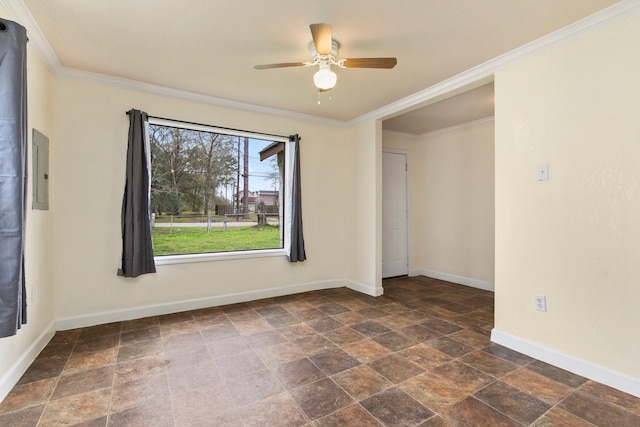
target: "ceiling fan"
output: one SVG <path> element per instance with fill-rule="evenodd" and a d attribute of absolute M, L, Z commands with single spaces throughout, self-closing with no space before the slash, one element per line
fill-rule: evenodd
<path fill-rule="evenodd" d="M 332 26 L 322 23 L 310 24 L 311 35 L 313 39 L 309 46 L 311 51 L 312 61 L 256 65 L 254 68 L 259 70 L 277 68 L 294 67 L 305 67 L 318 65 L 319 69 L 314 75 L 314 82 L 319 91 L 324 91 L 331 90 L 335 85 L 337 81 L 337 76 L 331 69 L 331 65 L 335 65 L 341 68 L 374 68 L 389 69 L 394 67 L 397 63 L 397 59 L 393 57 L 375 58 L 365 58 L 337 59 L 338 51 L 340 46 L 338 42 L 332 38 Z"/>

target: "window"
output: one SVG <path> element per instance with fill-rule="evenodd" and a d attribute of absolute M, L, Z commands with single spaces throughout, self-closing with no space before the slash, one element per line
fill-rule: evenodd
<path fill-rule="evenodd" d="M 284 191 L 285 139 L 247 132 L 216 128 L 161 119 L 150 119 L 148 131 L 151 151 L 151 192 L 150 196 L 152 235 L 155 256 L 229 253 L 230 252 L 282 249 L 284 237 L 282 231 L 285 208 Z"/>

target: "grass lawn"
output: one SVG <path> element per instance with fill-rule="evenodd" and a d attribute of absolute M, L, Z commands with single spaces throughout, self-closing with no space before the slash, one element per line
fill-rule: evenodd
<path fill-rule="evenodd" d="M 206 227 L 184 227 L 174 226 L 171 235 L 169 228 L 154 227 L 152 233 L 154 249 L 154 255 L 158 256 L 167 255 L 234 251 L 258 249 L 280 248 L 280 227 L 269 226 L 259 227 L 255 226 L 239 227 L 229 227 L 226 232 L 220 227 L 212 227 L 211 233 L 207 233 Z"/>

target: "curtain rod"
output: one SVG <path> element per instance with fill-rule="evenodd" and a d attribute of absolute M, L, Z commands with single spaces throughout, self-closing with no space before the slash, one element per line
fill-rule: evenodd
<path fill-rule="evenodd" d="M 289 139 L 290 137 L 289 135 L 285 135 L 271 134 L 260 132 L 231 128 L 214 125 L 186 121 L 167 118 L 149 115 L 147 115 L 148 118 L 152 118 L 162 120 L 170 121 L 178 123 L 190 124 L 193 125 L 210 127 L 225 130 L 240 132 L 246 132 L 251 133 L 259 135 L 282 138 Z M 125 114 L 129 115 L 131 111 L 126 111 Z M 303 138 L 298 137 L 300 141 Z"/>

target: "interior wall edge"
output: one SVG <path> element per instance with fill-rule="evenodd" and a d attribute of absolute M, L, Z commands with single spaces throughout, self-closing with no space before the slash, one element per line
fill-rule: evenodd
<path fill-rule="evenodd" d="M 304 292 L 343 287 L 349 287 L 349 281 L 337 279 L 310 282 L 293 285 L 248 291 L 173 302 L 134 307 L 98 312 L 82 315 L 60 318 L 56 320 L 55 327 L 57 331 L 98 325 L 112 322 L 123 321 L 158 315 L 170 314 L 178 312 L 251 301 L 267 298 L 279 297 Z"/>
<path fill-rule="evenodd" d="M 421 269 L 416 269 L 410 271 L 410 276 L 416 276 L 420 275 L 453 283 L 467 286 L 489 291 L 495 292 L 495 286 L 493 282 L 486 281 L 478 279 L 459 276 L 443 272 Z"/>
<path fill-rule="evenodd" d="M 640 378 L 633 377 L 593 363 L 529 341 L 499 330 L 493 327 L 491 334 L 491 341 L 513 350 L 563 369 L 638 397 L 640 397 Z"/>
<path fill-rule="evenodd" d="M 15 362 L 9 369 L 0 379 L 0 403 L 7 396 L 39 354 L 45 347 L 53 337 L 55 333 L 55 321 L 52 321 Z"/>
<path fill-rule="evenodd" d="M 350 280 L 345 280 L 346 284 L 346 287 L 355 291 L 371 296 L 375 297 L 383 295 L 383 290 L 382 286 L 368 285 L 356 281 Z"/>
<path fill-rule="evenodd" d="M 505 53 L 422 90 L 351 120 L 350 124 L 354 125 L 372 119 L 389 119 L 399 115 L 430 104 L 442 99 L 493 81 L 495 72 L 504 67 L 516 63 L 529 56 L 572 39 L 580 35 L 585 34 L 634 15 L 640 11 L 640 3 L 633 0 L 624 0 L 601 11 L 558 30 L 543 36 L 524 45 Z"/>

